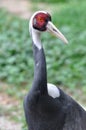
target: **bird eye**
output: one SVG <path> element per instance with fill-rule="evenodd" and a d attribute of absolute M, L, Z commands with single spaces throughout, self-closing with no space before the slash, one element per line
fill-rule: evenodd
<path fill-rule="evenodd" d="M 39 16 L 37 20 L 40 22 L 43 22 L 44 20 L 40 17 Z"/>

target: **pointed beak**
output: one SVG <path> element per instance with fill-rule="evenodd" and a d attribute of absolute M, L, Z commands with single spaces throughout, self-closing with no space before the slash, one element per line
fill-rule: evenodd
<path fill-rule="evenodd" d="M 47 31 L 51 32 L 53 35 L 57 37 L 65 43 L 68 44 L 68 41 L 67 40 L 61 32 L 57 29 L 53 23 L 49 21 L 47 25 Z"/>

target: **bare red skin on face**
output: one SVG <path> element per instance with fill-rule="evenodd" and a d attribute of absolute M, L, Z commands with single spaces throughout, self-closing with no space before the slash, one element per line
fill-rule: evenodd
<path fill-rule="evenodd" d="M 41 12 L 37 14 L 36 14 L 33 19 L 33 27 L 38 30 L 41 31 L 45 31 L 46 30 L 46 26 L 49 20 L 50 21 L 51 21 L 51 17 L 47 12 L 46 14 Z"/>

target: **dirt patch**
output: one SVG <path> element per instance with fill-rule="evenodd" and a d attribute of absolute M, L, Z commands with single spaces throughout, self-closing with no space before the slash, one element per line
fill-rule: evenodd
<path fill-rule="evenodd" d="M 17 100 L 11 96 L 9 96 L 9 95 L 5 93 L 7 88 L 9 88 L 9 86 L 4 83 L 0 82 L 0 86 L 3 88 L 1 92 L 0 93 L 0 130 L 21 130 L 21 124 L 16 122 L 10 119 L 13 117 L 17 117 L 19 113 L 20 116 L 20 112 L 18 106 L 20 105 L 20 104 L 19 100 Z M 16 111 L 17 109 L 18 109 L 18 111 Z M 18 108 L 16 109 L 14 108 Z"/>
<path fill-rule="evenodd" d="M 13 98 L 4 93 L 0 93 L 0 105 L 4 105 L 2 106 L 7 105 L 12 106 L 10 105 L 14 106 L 17 106 L 19 103 L 19 101 L 17 101 Z"/>
<path fill-rule="evenodd" d="M 31 2 L 28 0 L 0 0 L 0 8 L 4 8 L 11 13 L 15 14 L 16 15 L 25 19 L 28 19 L 30 17 L 31 13 Z"/>
<path fill-rule="evenodd" d="M 45 10 L 51 13 L 53 10 L 52 6 L 48 6 L 47 2 L 46 4 L 44 3 L 37 3 L 36 5 L 31 3 L 31 1 L 29 0 L 0 0 L 0 8 L 4 8 L 11 13 L 20 17 L 24 19 L 26 19 L 30 18 L 31 14 L 32 16 L 33 11 L 31 10 L 37 10 L 35 9 L 41 10 Z"/>
<path fill-rule="evenodd" d="M 12 98 L 4 93 L 0 93 L 0 110 L 1 108 L 0 113 L 0 130 L 21 130 L 21 126 L 23 126 L 19 123 L 17 123 L 11 120 L 10 121 L 10 116 L 11 118 L 16 116 L 17 117 L 19 112 L 17 111 L 10 111 L 12 108 L 17 107 L 18 107 L 19 103 L 19 101 L 17 101 L 13 98 Z M 4 110 L 5 109 L 7 110 Z"/>
<path fill-rule="evenodd" d="M 8 120 L 4 117 L 0 117 L 0 130 L 21 130 L 21 125 Z"/>

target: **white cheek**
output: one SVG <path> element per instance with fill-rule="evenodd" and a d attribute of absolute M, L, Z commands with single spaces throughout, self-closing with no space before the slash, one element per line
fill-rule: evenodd
<path fill-rule="evenodd" d="M 55 85 L 48 83 L 47 85 L 49 97 L 50 96 L 54 98 L 60 97 L 60 91 L 59 90 Z"/>

